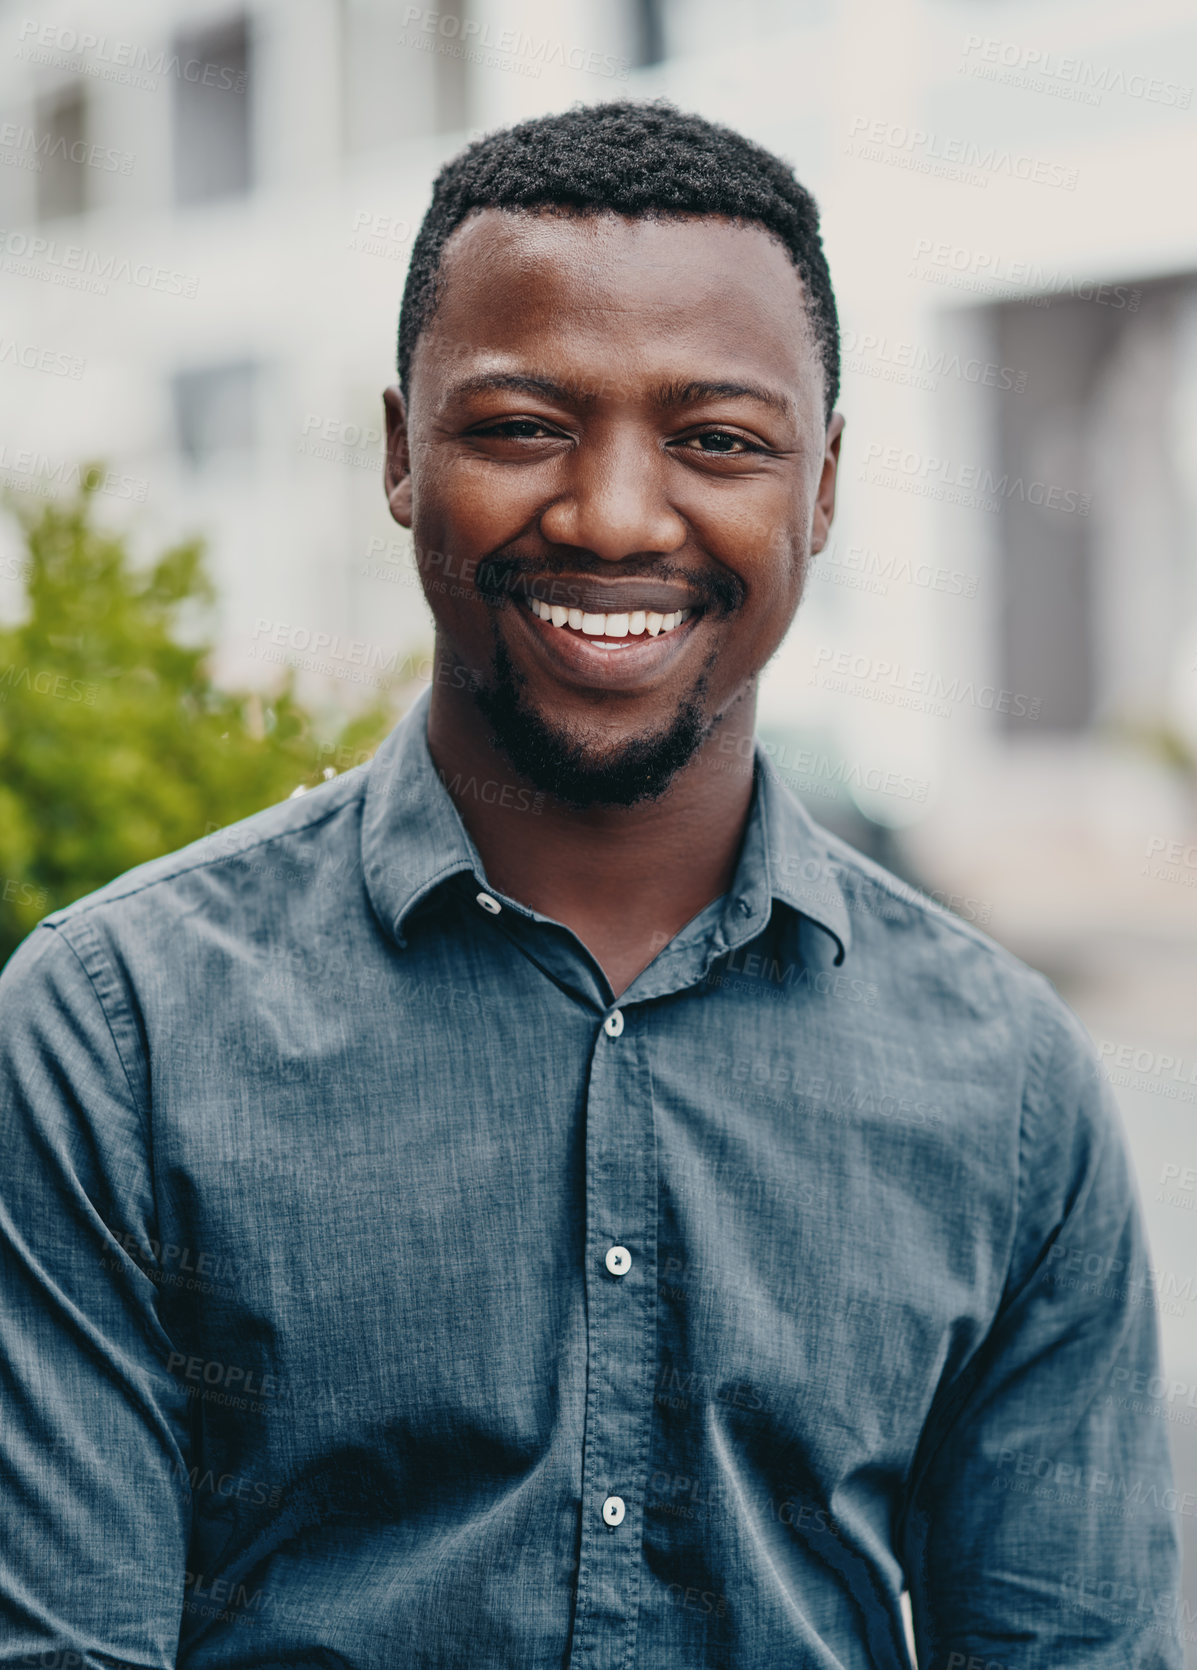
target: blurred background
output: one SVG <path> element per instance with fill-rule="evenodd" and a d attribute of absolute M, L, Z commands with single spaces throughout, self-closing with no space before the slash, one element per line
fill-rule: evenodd
<path fill-rule="evenodd" d="M 387 516 L 381 489 L 382 406 L 410 243 L 439 163 L 483 130 L 574 103 L 663 94 L 780 151 L 819 200 L 844 335 L 846 433 L 835 536 L 813 571 L 795 628 L 764 679 L 760 726 L 781 771 L 812 811 L 1047 973 L 1089 1027 L 1123 1110 L 1150 1230 L 1167 1384 L 1153 1400 L 1171 1438 L 1181 1491 L 1197 1491 L 1197 223 L 1197 20 L 1189 0 L 903 0 L 447 0 L 440 6 L 381 0 L 108 0 L 106 5 L 0 2 L 0 480 L 14 509 L 0 529 L 0 897 L 8 948 L 47 909 L 134 863 L 363 758 L 428 677 L 431 630 L 405 536 Z M 1183 1624 L 1197 1666 L 1197 1514 L 1178 1510 L 1189 1556 Z M 98 565 L 121 592 L 121 611 L 82 581 Z M 174 716 L 147 719 L 146 689 Z"/>

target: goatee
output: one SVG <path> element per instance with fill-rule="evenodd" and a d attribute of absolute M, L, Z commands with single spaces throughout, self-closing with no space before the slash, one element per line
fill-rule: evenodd
<path fill-rule="evenodd" d="M 523 679 L 497 634 L 493 684 L 474 689 L 475 700 L 494 731 L 493 743 L 503 752 L 516 772 L 542 791 L 577 810 L 598 806 L 630 806 L 659 797 L 677 773 L 695 756 L 709 729 L 704 700 L 707 692 L 707 668 L 679 704 L 669 722 L 659 730 L 635 736 L 613 748 L 595 748 L 595 735 L 552 723 L 523 702 Z"/>

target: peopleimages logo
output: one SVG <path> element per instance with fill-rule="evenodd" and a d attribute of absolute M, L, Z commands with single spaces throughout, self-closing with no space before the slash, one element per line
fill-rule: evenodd
<path fill-rule="evenodd" d="M 1197 887 L 1197 842 L 1187 844 L 1158 835 L 1154 835 L 1149 838 L 1145 854 L 1146 861 L 1140 872 L 1142 876 L 1159 879 L 1189 887 Z"/>
<path fill-rule="evenodd" d="M 886 556 L 869 547 L 857 544 L 845 545 L 833 541 L 813 560 L 810 577 L 885 596 L 891 582 L 911 585 L 949 595 L 971 598 L 977 594 L 977 577 L 922 562 L 896 558 L 892 553 Z"/>
<path fill-rule="evenodd" d="M 927 781 L 878 766 L 863 767 L 857 762 L 799 746 L 791 741 L 778 741 L 753 735 L 735 737 L 725 734 L 720 737 L 718 752 L 722 754 L 734 753 L 745 763 L 750 762 L 758 745 L 779 771 L 818 793 L 819 786 L 828 785 L 833 796 L 840 787 L 861 789 L 877 794 L 883 793 L 921 802 L 925 800 L 930 786 Z"/>
<path fill-rule="evenodd" d="M 1076 190 L 1078 169 L 999 146 L 939 133 L 913 125 L 858 114 L 852 118 L 846 150 L 850 156 L 985 187 L 995 175 L 1058 189 Z"/>
<path fill-rule="evenodd" d="M 162 75 L 236 93 L 245 89 L 246 75 L 244 70 L 150 48 L 134 42 L 55 23 L 26 19 L 21 26 L 16 57 L 35 64 L 61 65 L 68 61 L 77 72 L 149 91 L 155 90 Z"/>
<path fill-rule="evenodd" d="M 1145 1090 L 1175 1100 L 1197 1101 L 1197 1062 L 1187 1062 L 1181 1057 L 1168 1052 L 1159 1052 L 1129 1044 L 1104 1041 L 1099 1046 L 1098 1054 L 1103 1075 L 1116 1087 Z"/>
<path fill-rule="evenodd" d="M 1092 497 L 1072 489 L 1004 472 L 999 475 L 983 464 L 964 464 L 896 444 L 873 441 L 866 448 L 859 479 L 898 488 L 949 503 L 990 510 L 1000 509 L 1003 502 L 1023 502 L 1048 509 L 1088 515 Z"/>
<path fill-rule="evenodd" d="M 30 693 L 95 706 L 99 685 L 44 668 L 38 669 L 16 665 L 0 666 L 0 702 L 6 701 L 12 692 L 24 690 Z"/>
<path fill-rule="evenodd" d="M 35 170 L 40 172 L 45 159 L 53 158 L 114 173 L 129 174 L 135 165 L 135 155 L 109 147 L 104 147 L 79 139 L 68 142 L 66 136 L 49 132 L 40 134 L 23 124 L 9 121 L 0 125 L 0 146 L 9 150 L 17 157 L 24 157 Z"/>
<path fill-rule="evenodd" d="M 77 380 L 82 377 L 87 361 L 80 356 L 0 336 L 0 365 L 11 364 L 52 375 L 62 376 Z"/>
<path fill-rule="evenodd" d="M 382 256 L 395 260 L 406 259 L 409 253 L 408 247 L 413 228 L 405 219 L 361 209 L 354 215 L 352 234 L 348 247 L 356 252 Z"/>
<path fill-rule="evenodd" d="M 844 329 L 841 339 L 844 370 L 881 380 L 897 382 L 935 392 L 941 379 L 949 378 L 995 389 L 1022 393 L 1026 384 L 1026 372 L 908 340 L 892 340 L 883 334 Z"/>
<path fill-rule="evenodd" d="M 0 442 L 0 474 L 8 477 L 8 484 L 15 490 L 53 497 L 61 492 L 80 491 L 85 485 L 95 491 L 120 498 L 146 502 L 149 481 L 113 471 L 49 456 L 31 449 L 10 450 L 6 443 Z"/>
<path fill-rule="evenodd" d="M 1192 102 L 1193 86 L 1160 77 L 1094 63 L 1089 60 L 976 33 L 967 35 L 962 60 L 957 67 L 959 73 L 1093 105 L 1100 104 L 1102 96 L 1108 92 L 1186 110 Z"/>
<path fill-rule="evenodd" d="M 627 79 L 630 66 L 628 60 L 549 37 L 536 37 L 517 28 L 492 29 L 491 24 L 476 18 L 460 17 L 435 7 L 408 5 L 404 13 L 404 26 L 418 24 L 420 31 L 430 37 L 439 37 L 441 52 L 453 42 L 461 56 L 472 57 L 475 52 L 492 53 L 509 60 L 525 60 L 520 72 L 538 76 L 542 67 L 568 68 L 610 78 Z M 428 47 L 436 47 L 436 41 L 429 40 Z M 490 63 L 490 59 L 482 58 L 474 61 Z M 499 63 L 496 67 L 518 67 Z"/>
<path fill-rule="evenodd" d="M 1040 716 L 1041 699 L 994 686 L 961 679 L 957 675 L 949 679 L 930 669 L 906 668 L 899 662 L 824 646 L 817 649 L 809 682 L 831 690 L 862 696 L 872 700 L 934 714 L 939 717 L 950 717 L 954 703 L 1035 720 Z"/>
<path fill-rule="evenodd" d="M 306 456 L 374 471 L 382 467 L 384 434 L 382 427 L 373 427 L 308 413 L 305 418 L 297 450 Z"/>
<path fill-rule="evenodd" d="M 111 284 L 127 283 L 139 288 L 194 299 L 198 289 L 198 278 L 149 262 L 135 262 L 74 244 L 60 244 L 57 239 L 0 228 L 0 270 L 19 276 L 28 276 L 97 294 L 107 294 Z"/>
<path fill-rule="evenodd" d="M 1048 267 L 1034 261 L 1011 259 L 1003 252 L 980 250 L 928 237 L 917 238 L 908 276 L 988 294 L 1016 293 L 1032 305 L 1049 306 L 1052 298 L 1059 295 L 1131 312 L 1137 311 L 1143 294 L 1139 288 L 1083 277 L 1059 267 Z"/>
<path fill-rule="evenodd" d="M 20 905 L 31 905 L 39 909 L 44 909 L 48 902 L 48 894 L 46 890 L 31 883 L 14 878 L 0 878 L 0 899 L 5 903 L 14 903 Z"/>

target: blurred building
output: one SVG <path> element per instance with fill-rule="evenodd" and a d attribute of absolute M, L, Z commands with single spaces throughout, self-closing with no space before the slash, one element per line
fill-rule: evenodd
<path fill-rule="evenodd" d="M 359 696 L 393 676 L 396 645 L 418 665 L 429 640 L 427 617 L 381 495 L 382 388 L 393 379 L 397 311 L 412 240 L 434 171 L 471 130 L 540 107 L 627 91 L 647 14 L 628 4 L 576 13 L 544 4 L 510 9 L 488 21 L 382 0 L 295 0 L 249 7 L 202 1 L 113 0 L 99 25 L 91 5 L 0 5 L 1 259 L 12 341 L 60 356 L 69 373 L 39 372 L 18 358 L 0 400 L 6 478 L 33 491 L 56 491 L 79 458 L 101 455 L 113 465 L 113 512 L 135 510 L 148 539 L 201 528 L 209 535 L 223 600 L 223 671 L 237 680 L 272 680 L 285 656 L 338 695 Z"/>
<path fill-rule="evenodd" d="M 447 0 L 439 7 L 379 0 L 107 0 L 102 23 L 82 0 L 0 3 L 1 477 L 22 491 L 60 492 L 84 458 L 108 461 L 105 503 L 149 545 L 197 529 L 209 534 L 222 597 L 221 666 L 227 678 L 268 683 L 291 660 L 314 689 L 351 701 L 425 665 L 431 632 L 403 535 L 387 517 L 381 489 L 382 388 L 393 376 L 395 324 L 407 259 L 435 169 L 475 132 L 574 102 L 664 93 L 781 151 L 819 198 L 844 332 L 844 452 L 835 540 L 813 569 L 798 623 L 764 679 L 761 721 L 780 768 L 813 808 L 845 805 L 896 832 L 907 863 L 960 912 L 1048 971 L 1089 1024 L 1125 1108 L 1161 1278 L 1161 1318 L 1173 1380 L 1197 1386 L 1197 1194 L 1178 1185 L 1197 1163 L 1197 238 L 1189 183 L 1197 172 L 1197 22 L 1189 0 L 1052 0 L 740 0 Z M 1164 1407 L 1187 1488 L 1197 1482 L 1197 1442 Z"/>

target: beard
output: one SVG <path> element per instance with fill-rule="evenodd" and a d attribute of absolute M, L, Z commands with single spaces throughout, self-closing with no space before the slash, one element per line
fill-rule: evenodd
<path fill-rule="evenodd" d="M 553 723 L 523 700 L 524 679 L 509 657 L 502 639 L 497 636 L 492 684 L 475 688 L 474 699 L 493 730 L 492 742 L 504 753 L 514 770 L 540 790 L 578 811 L 597 806 L 627 807 L 660 797 L 678 772 L 694 757 L 712 726 L 705 709 L 710 662 L 663 726 L 634 736 L 615 746 L 597 741 L 595 732 Z"/>

